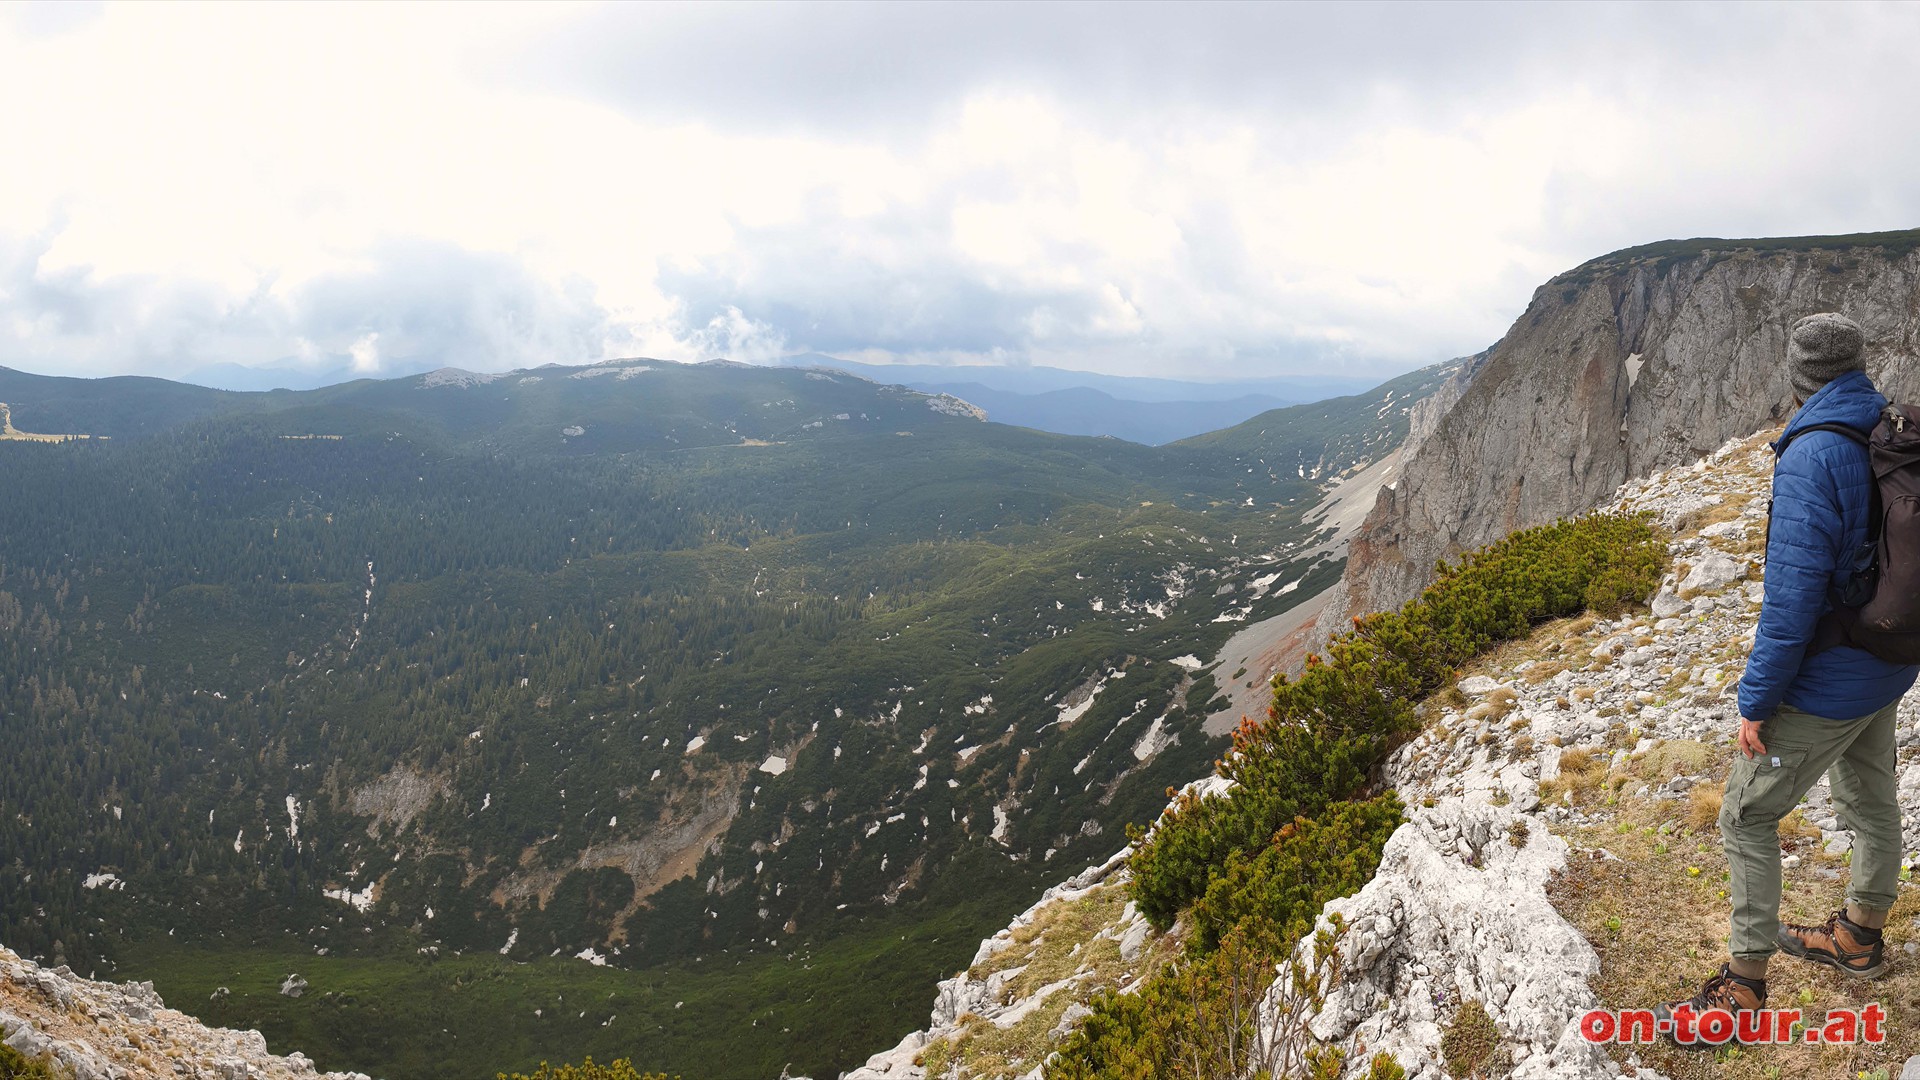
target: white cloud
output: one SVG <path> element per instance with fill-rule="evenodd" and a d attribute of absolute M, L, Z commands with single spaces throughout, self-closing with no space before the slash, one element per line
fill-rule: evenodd
<path fill-rule="evenodd" d="M 870 359 L 992 359 L 1203 376 L 1351 365 L 1374 374 L 1475 350 L 1500 335 L 1544 277 L 1606 250 L 1672 236 L 1846 232 L 1920 224 L 1920 149 L 1906 139 L 1906 59 L 1920 43 L 1920 12 L 1902 7 L 1106 6 L 801 6 L 171 7 L 117 4 L 91 16 L 16 7 L 0 23 L 0 100 L 33 103 L 0 114 L 0 359 L 46 370 L 177 374 L 212 362 L 339 361 L 368 372 L 428 359 L 491 368 L 631 354 L 758 359 L 810 348 Z"/>
<path fill-rule="evenodd" d="M 374 373 L 380 370 L 380 360 L 378 348 L 379 332 L 369 332 L 358 339 L 349 348 L 353 370 L 358 373 Z"/>

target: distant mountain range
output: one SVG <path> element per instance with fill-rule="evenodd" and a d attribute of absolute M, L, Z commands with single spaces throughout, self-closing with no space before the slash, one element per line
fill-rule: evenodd
<path fill-rule="evenodd" d="M 1284 376 L 1215 382 L 1126 376 L 1026 365 L 875 365 L 811 353 L 782 358 L 777 367 L 829 367 L 881 383 L 958 396 L 986 410 L 991 421 L 1061 434 L 1110 436 L 1148 445 L 1159 445 L 1234 425 L 1272 409 L 1364 392 L 1377 382 L 1365 377 Z M 195 368 L 180 381 L 212 389 L 242 392 L 314 390 L 368 378 L 393 379 L 422 373 L 442 366 L 437 359 L 389 360 L 379 373 L 355 369 L 349 356 L 339 355 L 314 359 L 288 358 L 258 366 L 224 363 Z"/>
<path fill-rule="evenodd" d="M 1229 427 L 1272 409 L 1364 392 L 1376 383 L 1365 377 L 1286 376 L 1213 382 L 1113 375 L 1046 367 L 1014 365 L 874 365 L 843 360 L 821 354 L 804 354 L 782 359 L 782 366 L 826 367 L 927 392 L 953 394 L 985 409 L 992 421 L 1063 434 L 1105 435 L 1154 446 Z"/>

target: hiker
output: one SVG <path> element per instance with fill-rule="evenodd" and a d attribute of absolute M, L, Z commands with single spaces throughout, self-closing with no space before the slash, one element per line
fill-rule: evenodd
<path fill-rule="evenodd" d="M 1777 456 L 1766 556 L 1764 600 L 1749 662 L 1737 690 L 1741 725 L 1719 819 L 1731 882 L 1731 960 L 1690 999 L 1666 1003 L 1656 1012 L 1758 1009 L 1766 1003 L 1768 962 L 1778 950 L 1866 980 L 1887 970 L 1881 933 L 1896 896 L 1902 850 L 1901 811 L 1896 799 L 1896 715 L 1901 698 L 1914 684 L 1920 667 L 1890 663 L 1862 649 L 1816 643 L 1816 628 L 1832 606 L 1829 590 L 1852 578 L 1855 555 L 1867 541 L 1874 483 L 1865 442 L 1888 403 L 1864 372 L 1862 329 L 1838 313 L 1820 313 L 1800 319 L 1790 331 L 1787 362 L 1799 407 L 1773 448 Z M 1781 860 L 1778 826 L 1823 774 L 1829 775 L 1833 808 L 1855 837 L 1845 906 L 1820 924 L 1780 924 Z M 1808 429 L 1821 424 L 1843 425 L 1860 433 L 1860 441 L 1842 432 Z"/>

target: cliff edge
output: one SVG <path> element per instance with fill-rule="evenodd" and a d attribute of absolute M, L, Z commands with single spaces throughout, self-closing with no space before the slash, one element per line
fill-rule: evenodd
<path fill-rule="evenodd" d="M 369 1080 L 361 1073 L 319 1073 L 312 1062 L 297 1052 L 283 1057 L 271 1054 L 260 1032 L 209 1028 L 187 1015 L 166 1007 L 149 983 L 112 984 L 79 978 L 63 967 L 45 969 L 0 946 L 0 1041 L 21 1057 L 50 1067 L 56 1076 L 84 1080 Z"/>
<path fill-rule="evenodd" d="M 1596 507 L 1627 481 L 1698 459 L 1727 442 L 1784 419 L 1794 406 L 1784 364 L 1786 331 L 1803 314 L 1839 310 L 1867 328 L 1869 370 L 1890 398 L 1920 397 L 1920 230 L 1904 232 L 1766 240 L 1688 240 L 1649 245 L 1598 258 L 1545 283 L 1503 339 L 1475 364 L 1451 405 L 1407 454 L 1395 484 L 1382 492 L 1354 539 L 1340 597 L 1322 623 L 1322 635 L 1344 628 L 1345 616 L 1396 607 L 1431 582 L 1434 565 L 1518 530 Z"/>

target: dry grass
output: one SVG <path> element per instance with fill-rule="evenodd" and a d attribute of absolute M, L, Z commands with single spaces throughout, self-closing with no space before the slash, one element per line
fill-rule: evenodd
<path fill-rule="evenodd" d="M 928 1076 L 963 1075 L 969 1077 L 1014 1077 L 1024 1074 L 1054 1049 L 1053 1029 L 1077 995 L 1060 992 L 1011 1027 L 1003 1028 L 975 1014 L 967 1014 L 960 1019 L 959 1030 L 952 1036 L 931 1041 L 918 1057 Z"/>
<path fill-rule="evenodd" d="M 1538 661 L 1519 675 L 1521 679 L 1531 685 L 1544 685 L 1563 672 L 1570 670 L 1572 666 L 1565 658 L 1557 658 Z"/>
<path fill-rule="evenodd" d="M 1674 531 L 1676 536 L 1685 537 L 1692 536 L 1710 526 L 1738 519 L 1742 516 L 1747 504 L 1743 499 L 1729 498 L 1717 505 L 1699 508 L 1681 515 L 1676 519 Z"/>
<path fill-rule="evenodd" d="M 1608 760 L 1587 748 L 1574 748 L 1562 753 L 1559 763 L 1559 775 L 1540 784 L 1540 796 L 1544 802 L 1556 801 L 1571 793 L 1576 804 L 1583 805 L 1591 801 L 1600 791 L 1608 775 Z"/>
<path fill-rule="evenodd" d="M 1117 940 L 1100 934 L 1119 923 L 1128 899 L 1123 886 L 1108 884 L 1072 901 L 1057 901 L 1040 910 L 1031 924 L 1014 930 L 1010 946 L 968 970 L 968 978 L 983 982 L 990 974 L 1025 967 L 1006 984 L 1002 1005 L 1027 997 L 1040 988 L 1084 972 L 1079 982 L 1055 993 L 1017 1023 L 1003 1029 L 987 1018 L 970 1014 L 960 1018 L 957 1032 L 929 1043 L 918 1057 L 928 1076 L 1017 1077 L 1029 1071 L 1055 1048 L 1054 1029 L 1070 1004 L 1087 1002 L 1099 989 L 1119 987 L 1139 973 L 1155 971 L 1180 951 L 1181 934 L 1150 935 L 1142 952 L 1131 965 L 1122 961 Z"/>
<path fill-rule="evenodd" d="M 1751 558 L 1763 555 L 1766 547 L 1766 532 L 1764 526 L 1756 524 L 1748 529 L 1745 536 L 1738 540 L 1723 541 L 1723 545 L 1731 554 Z"/>
<path fill-rule="evenodd" d="M 1723 771 L 1730 759 L 1731 750 L 1717 749 L 1696 741 L 1686 740 L 1669 740 L 1657 744 L 1646 751 L 1629 759 L 1628 766 L 1633 774 L 1651 783 L 1660 784 L 1682 775 L 1698 775 L 1717 768 Z"/>
<path fill-rule="evenodd" d="M 1688 804 L 1688 825 L 1707 832 L 1688 838 L 1672 831 L 1672 803 L 1631 797 L 1619 801 L 1612 825 L 1598 824 L 1568 836 L 1572 843 L 1588 850 L 1604 847 L 1619 859 L 1575 856 L 1550 890 L 1556 907 L 1587 937 L 1601 956 L 1601 973 L 1591 984 L 1606 1008 L 1640 1008 L 1691 994 L 1726 958 L 1728 904 L 1725 860 L 1710 824 L 1695 820 L 1719 794 L 1716 784 Z M 1638 1047 L 1639 1063 L 1681 1080 L 1773 1080 L 1780 1077 L 1852 1080 L 1881 1068 L 1897 1078 L 1906 1057 L 1920 1047 L 1920 959 L 1907 956 L 1903 946 L 1915 939 L 1920 897 L 1905 890 L 1885 933 L 1896 963 L 1889 977 L 1867 985 L 1792 958 L 1778 957 L 1770 972 L 1770 1006 L 1801 1008 L 1811 1019 L 1823 1019 L 1830 1008 L 1858 1008 L 1875 1001 L 1889 1012 L 1888 1041 L 1880 1046 L 1791 1046 L 1727 1049 L 1712 1053 L 1679 1050 L 1664 1045 Z M 1808 837 L 1803 819 L 1782 830 L 1784 846 L 1802 856 L 1802 865 L 1786 872 L 1782 918 L 1815 922 L 1836 908 L 1845 890 L 1845 866 L 1818 853 L 1816 830 Z M 1616 1046 L 1612 1052 L 1624 1065 L 1630 1048 Z"/>
<path fill-rule="evenodd" d="M 1686 820 L 1689 828 L 1697 832 L 1704 832 L 1716 828 L 1724 797 L 1724 783 L 1697 785 L 1688 794 Z"/>
<path fill-rule="evenodd" d="M 1802 839 L 1809 840 L 1817 840 L 1823 835 L 1821 829 L 1806 818 L 1801 810 L 1796 809 L 1783 820 L 1779 830 L 1784 840 Z"/>
<path fill-rule="evenodd" d="M 1524 681 L 1537 685 L 1570 668 L 1569 658 L 1579 659 L 1586 650 L 1572 651 L 1599 620 L 1598 616 L 1584 613 L 1575 617 L 1551 620 L 1536 626 L 1528 636 L 1499 644 L 1480 656 L 1460 674 L 1462 678 L 1477 674 L 1503 679 L 1518 666 L 1529 661 L 1535 663 L 1519 676 Z M 1464 709 L 1472 700 L 1452 686 L 1435 693 L 1434 698 L 1455 709 Z"/>
<path fill-rule="evenodd" d="M 1670 677 L 1661 689 L 1661 693 L 1669 698 L 1686 688 L 1693 680 L 1695 671 L 1692 667 L 1674 668 Z"/>
<path fill-rule="evenodd" d="M 1495 722 L 1505 719 L 1517 705 L 1517 695 L 1511 687 L 1500 686 L 1489 692 L 1480 703 L 1468 710 L 1466 716 L 1468 720 Z"/>

